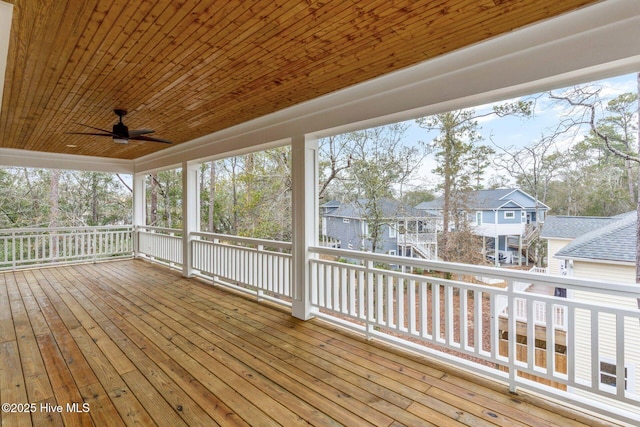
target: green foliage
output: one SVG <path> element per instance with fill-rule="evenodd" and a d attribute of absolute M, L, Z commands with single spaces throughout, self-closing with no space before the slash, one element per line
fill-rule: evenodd
<path fill-rule="evenodd" d="M 120 224 L 130 224 L 132 202 L 130 191 L 116 175 L 105 173 L 19 168 L 2 168 L 0 172 L 0 228 L 63 226 L 86 226 Z"/>
<path fill-rule="evenodd" d="M 203 170 L 203 178 L 201 184 L 201 207 L 202 229 L 220 233 L 267 239 L 291 241 L 291 156 L 290 147 L 282 147 L 274 149 L 207 163 Z"/>
<path fill-rule="evenodd" d="M 425 189 L 418 189 L 405 192 L 402 197 L 402 202 L 406 205 L 411 206 L 415 206 L 423 202 L 431 201 L 435 199 L 435 195 L 432 191 Z"/>

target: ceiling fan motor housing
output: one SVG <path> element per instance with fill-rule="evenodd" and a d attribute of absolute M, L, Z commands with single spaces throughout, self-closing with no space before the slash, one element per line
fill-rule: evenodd
<path fill-rule="evenodd" d="M 114 142 L 124 144 L 128 144 L 129 135 L 128 128 L 122 121 L 123 116 L 127 115 L 127 110 L 115 109 L 114 113 L 119 116 L 119 123 L 115 124 L 113 127 L 112 133 L 114 134 L 113 138 Z"/>

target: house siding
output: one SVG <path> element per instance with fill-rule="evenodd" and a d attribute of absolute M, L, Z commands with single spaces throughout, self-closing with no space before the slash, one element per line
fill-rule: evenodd
<path fill-rule="evenodd" d="M 521 213 L 522 209 L 512 208 L 514 209 L 508 208 L 503 208 L 498 213 L 498 220 L 499 224 L 521 224 Z M 513 218 L 507 218 L 507 212 L 513 212 L 514 216 Z"/>
<path fill-rule="evenodd" d="M 510 194 L 507 198 L 522 206 L 528 206 L 535 205 L 535 198 L 529 196 L 525 194 L 520 191 L 514 191 L 514 192 Z"/>
<path fill-rule="evenodd" d="M 327 236 L 339 240 L 343 249 L 349 249 L 360 250 L 362 243 L 361 222 L 357 219 L 349 218 L 349 223 L 345 223 L 343 217 L 334 217 L 330 216 L 326 218 L 326 228 Z"/>
<path fill-rule="evenodd" d="M 629 283 L 635 283 L 635 267 L 631 266 L 574 261 L 573 272 L 575 277 L 586 278 L 605 281 Z M 583 310 L 576 310 L 576 377 L 590 382 L 591 363 L 590 359 L 592 334 L 590 314 Z M 637 320 L 631 319 L 625 319 L 625 338 L 624 347 L 627 358 L 625 362 L 628 370 L 628 391 L 638 393 L 640 389 L 638 378 L 640 367 L 640 326 Z M 616 323 L 613 315 L 601 315 L 599 327 L 599 353 L 601 358 L 615 361 L 616 337 Z M 573 291 L 573 297 L 578 300 L 596 304 L 606 301 L 606 305 L 634 309 L 638 308 L 636 299 L 578 291 Z M 580 394 L 580 390 L 576 390 L 576 394 Z"/>
<path fill-rule="evenodd" d="M 326 224 L 326 236 L 340 241 L 343 249 L 363 250 L 370 251 L 372 248 L 371 242 L 363 235 L 363 223 L 360 219 L 350 218 L 348 223 L 345 223 L 343 217 L 326 216 L 322 219 Z M 381 253 L 388 253 L 393 250 L 397 252 L 397 238 L 389 238 L 390 232 L 390 226 L 384 223 L 381 230 L 381 235 L 376 252 Z M 364 249 L 362 247 L 364 242 Z"/>
<path fill-rule="evenodd" d="M 563 274 L 559 266 L 565 261 L 555 258 L 555 254 L 572 241 L 568 240 L 547 238 L 547 246 L 548 252 L 547 259 L 548 273 L 558 275 Z"/>
<path fill-rule="evenodd" d="M 482 211 L 482 220 L 483 224 L 495 224 L 495 215 L 494 211 L 490 211 L 484 210 L 486 211 Z"/>

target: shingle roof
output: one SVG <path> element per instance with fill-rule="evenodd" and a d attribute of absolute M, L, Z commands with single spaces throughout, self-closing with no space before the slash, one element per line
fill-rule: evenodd
<path fill-rule="evenodd" d="M 637 211 L 632 211 L 625 214 L 613 217 L 611 221 L 599 228 L 581 236 L 566 246 L 555 255 L 559 258 L 573 258 L 592 259 L 635 263 L 636 259 L 636 235 L 637 215 Z"/>
<path fill-rule="evenodd" d="M 468 193 L 464 196 L 466 200 L 464 204 L 470 209 L 481 210 L 488 210 L 497 209 L 503 207 L 520 207 L 519 204 L 512 202 L 510 204 L 511 197 L 508 197 L 513 193 L 518 192 L 532 200 L 531 206 L 522 206 L 526 208 L 535 208 L 535 199 L 531 196 L 521 190 L 513 188 L 506 189 L 479 190 Z M 443 197 L 439 197 L 431 201 L 422 203 L 416 206 L 416 209 L 425 210 L 441 210 L 443 203 Z M 543 209 L 547 208 L 545 204 L 540 204 Z"/>
<path fill-rule="evenodd" d="M 378 200 L 378 204 L 384 218 L 425 218 L 426 214 L 410 206 L 394 200 L 385 198 Z M 354 202 L 341 204 L 337 209 L 324 215 L 328 216 L 350 218 L 362 218 L 366 216 L 367 199 L 359 199 Z"/>
<path fill-rule="evenodd" d="M 320 208 L 327 208 L 327 209 L 339 207 L 342 204 L 338 201 L 336 200 L 332 200 L 320 205 Z"/>
<path fill-rule="evenodd" d="M 548 216 L 542 229 L 540 238 L 549 238 L 574 239 L 587 233 L 602 227 L 615 220 L 614 218 L 608 217 L 564 216 Z"/>

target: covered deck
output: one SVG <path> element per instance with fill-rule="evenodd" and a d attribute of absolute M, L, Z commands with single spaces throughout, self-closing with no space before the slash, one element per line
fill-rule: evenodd
<path fill-rule="evenodd" d="M 540 426 L 613 425 L 605 416 L 638 425 L 640 394 L 626 384 L 626 367 L 637 353 L 631 344 L 640 318 L 639 310 L 523 292 L 518 283 L 539 284 L 635 300 L 640 296 L 635 286 L 320 247 L 318 243 L 318 140 L 336 134 L 536 93 L 640 69 L 640 44 L 640 16 L 638 0 L 595 0 L 502 2 L 424 1 L 410 5 L 371 1 L 364 10 L 339 1 L 242 3 L 200 2 L 191 9 L 169 0 L 145 2 L 149 15 L 105 2 L 96 7 L 78 2 L 53 2 L 37 12 L 29 0 L 0 1 L 0 70 L 2 96 L 0 166 L 67 169 L 131 174 L 133 206 L 130 223 L 114 227 L 97 227 L 0 230 L 0 390 L 2 425 L 216 425 L 519 425 Z M 201 163 L 285 145 L 291 147 L 291 240 L 278 242 L 202 232 L 199 225 Z M 544 354 L 544 366 L 536 361 L 537 347 L 528 345 L 525 358 L 518 358 L 516 334 L 500 335 L 498 315 L 519 305 L 545 308 L 546 345 L 554 349 L 555 307 L 565 307 L 568 338 L 583 346 L 567 345 L 567 372 L 557 369 L 552 352 Z M 146 179 L 151 173 L 176 168 L 182 170 L 181 229 L 163 229 L 146 223 Z M 128 108 L 131 128 L 149 127 L 175 144 L 114 144 L 122 135 L 94 138 L 67 133 L 110 126 L 113 108 Z M 600 357 L 607 350 L 615 367 L 616 385 L 601 384 Z M 521 372 L 562 384 L 578 393 L 565 393 L 525 379 Z M 591 318 L 583 329 L 572 327 L 585 312 Z M 528 322 L 526 337 L 534 341 L 537 323 Z M 603 338 L 611 335 L 605 324 L 619 337 L 613 347 Z M 481 285 L 476 278 L 504 283 L 504 287 Z M 500 354 L 500 340 L 507 340 L 508 354 Z M 509 317 L 509 331 L 516 330 L 516 315 Z M 133 257 L 165 263 L 163 268 Z M 258 303 L 237 291 L 253 292 Z M 360 260 L 353 264 L 338 262 L 342 258 Z"/>
<path fill-rule="evenodd" d="M 509 394 L 508 387 L 432 360 L 357 335 L 317 319 L 304 322 L 291 316 L 287 310 L 268 302 L 256 302 L 243 295 L 194 279 L 183 278 L 178 272 L 138 259 L 0 272 L 0 341 L 3 357 L 0 361 L 1 402 L 33 405 L 18 412 L 2 411 L 2 425 L 289 425 L 412 425 L 555 426 L 612 425 L 602 419 L 575 411 L 527 393 Z"/>

